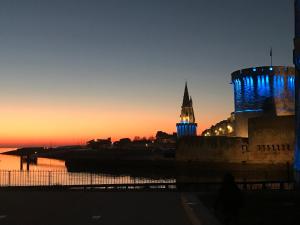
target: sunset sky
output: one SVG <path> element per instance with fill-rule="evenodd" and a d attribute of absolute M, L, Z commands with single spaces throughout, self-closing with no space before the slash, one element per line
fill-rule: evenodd
<path fill-rule="evenodd" d="M 246 67 L 270 65 L 269 50 L 273 46 L 274 65 L 292 65 L 293 33 L 293 0 L 123 0 L 25 0 L 1 0 L 0 5 L 0 106 L 0 147 L 38 145 L 83 144 L 89 139 L 111 137 L 115 140 L 122 137 L 153 136 L 159 130 L 174 132 L 176 123 L 179 119 L 185 80 L 188 81 L 189 91 L 193 98 L 198 133 L 215 123 L 228 117 L 233 108 L 232 88 L 230 84 L 230 72 Z"/>

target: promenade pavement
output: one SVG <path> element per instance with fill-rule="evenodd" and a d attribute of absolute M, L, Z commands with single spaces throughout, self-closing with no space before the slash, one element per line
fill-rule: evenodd
<path fill-rule="evenodd" d="M 0 191 L 0 225 L 92 225 L 96 224 L 107 225 L 136 225 L 191 225 L 190 221 L 182 203 L 181 194 L 176 192 L 135 192 L 131 191 L 123 192 L 73 191 L 5 191 Z"/>

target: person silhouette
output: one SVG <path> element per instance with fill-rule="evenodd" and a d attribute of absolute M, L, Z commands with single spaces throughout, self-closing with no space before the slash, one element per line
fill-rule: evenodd
<path fill-rule="evenodd" d="M 222 185 L 219 191 L 215 204 L 215 209 L 219 214 L 224 225 L 235 224 L 237 224 L 237 220 L 239 215 L 240 210 L 243 205 L 243 195 L 241 191 L 235 182 L 234 177 L 232 174 L 228 173 L 224 176 L 223 180 Z"/>

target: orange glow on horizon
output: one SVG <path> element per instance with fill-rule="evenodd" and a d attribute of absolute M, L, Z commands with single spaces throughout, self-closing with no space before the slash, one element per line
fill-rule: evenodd
<path fill-rule="evenodd" d="M 119 140 L 121 138 L 128 137 L 132 139 L 136 136 L 145 137 L 155 136 L 156 132 L 161 130 L 170 133 L 176 132 L 176 124 L 180 119 L 178 116 L 178 107 L 170 108 L 157 111 L 157 109 L 145 108 L 123 104 L 114 105 L 104 104 L 106 106 L 98 105 L 88 105 L 84 107 L 73 104 L 66 105 L 62 104 L 58 104 L 49 106 L 44 102 L 39 104 L 15 104 L 9 107 L 3 107 L 0 120 L 2 129 L 0 131 L 0 147 L 42 146 L 77 145 L 84 145 L 88 140 L 100 138 L 106 138 L 111 137 L 113 141 Z M 198 135 L 203 130 L 211 126 L 211 122 L 204 123 L 200 120 L 198 124 Z"/>

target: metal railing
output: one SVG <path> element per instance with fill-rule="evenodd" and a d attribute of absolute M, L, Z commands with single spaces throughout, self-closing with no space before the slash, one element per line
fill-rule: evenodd
<path fill-rule="evenodd" d="M 125 185 L 162 184 L 175 184 L 177 180 L 173 179 L 157 179 L 135 178 L 128 176 L 117 176 L 101 174 L 93 173 L 75 173 L 64 171 L 5 171 L 1 170 L 0 173 L 0 187 L 17 187 L 40 186 L 94 186 L 121 185 Z"/>
<path fill-rule="evenodd" d="M 12 171 L 0 170 L 0 187 L 102 187 L 106 188 L 113 187 L 121 187 L 129 189 L 131 187 L 151 187 L 165 189 L 174 189 L 192 191 L 216 191 L 222 186 L 221 182 L 216 182 L 194 181 L 186 181 L 188 180 L 181 181 L 174 179 L 163 179 L 137 178 L 129 176 L 118 176 L 95 173 L 58 171 L 17 171 L 19 170 Z M 241 190 L 247 191 L 268 190 L 293 190 L 295 187 L 294 182 L 290 181 L 247 181 L 242 182 L 237 182 L 237 184 Z"/>
<path fill-rule="evenodd" d="M 258 181 L 256 182 L 251 181 L 247 182 L 238 182 L 236 183 L 239 188 L 244 191 L 251 191 L 272 190 L 283 190 L 287 191 L 296 189 L 295 188 L 295 186 L 294 182 L 284 181 Z M 177 182 L 177 185 L 176 183 L 178 189 L 184 191 L 201 191 L 206 192 L 217 191 L 221 188 L 222 184 L 221 182 L 190 182 L 192 183 L 187 182 L 183 182 L 181 183 Z"/>
<path fill-rule="evenodd" d="M 294 190 L 295 188 L 295 183 L 290 181 L 262 181 L 258 182 L 241 182 L 237 183 L 240 189 L 249 191 L 264 190 Z"/>

